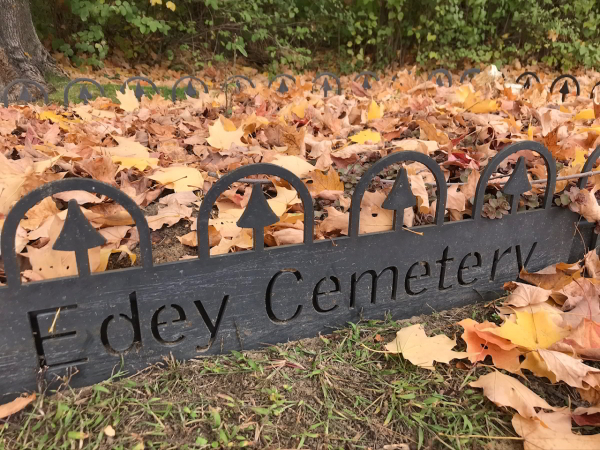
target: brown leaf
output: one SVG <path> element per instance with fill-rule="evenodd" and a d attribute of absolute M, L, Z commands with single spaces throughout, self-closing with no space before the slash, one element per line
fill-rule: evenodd
<path fill-rule="evenodd" d="M 505 301 L 503 305 L 509 305 L 517 307 L 522 307 L 542 303 L 547 301 L 552 293 L 553 292 L 539 287 L 521 283 L 516 283 L 509 283 L 514 286 L 511 293 Z"/>
<path fill-rule="evenodd" d="M 592 407 L 588 408 L 580 407 L 573 411 L 572 417 L 576 424 L 580 426 L 600 426 L 600 407 Z"/>
<path fill-rule="evenodd" d="M 0 405 L 0 419 L 4 419 L 22 410 L 36 399 L 36 395 L 37 394 L 33 393 L 24 397 L 19 397 L 12 401 L 6 404 Z"/>
<path fill-rule="evenodd" d="M 592 367 L 585 365 L 581 361 L 563 353 L 544 349 L 538 349 L 538 352 L 550 371 L 555 374 L 557 381 L 563 381 L 573 387 L 583 388 L 583 378 L 587 376 L 590 373 L 600 373 L 600 369 L 596 369 Z"/>
<path fill-rule="evenodd" d="M 339 192 L 339 195 L 343 195 L 344 188 L 344 184 L 340 179 L 336 170 L 331 169 L 324 173 L 323 171 L 317 170 L 309 174 L 309 178 L 306 182 L 308 189 L 313 197 L 319 197 L 324 191 L 331 192 Z"/>
<path fill-rule="evenodd" d="M 160 209 L 156 215 L 146 217 L 149 227 L 153 230 L 157 230 L 166 225 L 170 227 L 182 220 L 191 218 L 192 212 L 192 208 L 190 207 L 180 205 L 176 198 L 170 199 L 167 207 Z"/>
<path fill-rule="evenodd" d="M 480 377 L 477 381 L 469 383 L 469 386 L 482 388 L 486 397 L 499 406 L 510 407 L 516 410 L 523 416 L 529 418 L 537 417 L 536 407 L 551 410 L 556 410 L 544 400 L 524 385 L 517 379 L 497 371 L 492 372 Z"/>
<path fill-rule="evenodd" d="M 438 142 L 441 146 L 449 143 L 449 138 L 444 132 L 436 130 L 435 126 L 428 122 L 423 120 L 417 120 L 416 122 L 419 126 L 421 130 L 421 138 Z"/>

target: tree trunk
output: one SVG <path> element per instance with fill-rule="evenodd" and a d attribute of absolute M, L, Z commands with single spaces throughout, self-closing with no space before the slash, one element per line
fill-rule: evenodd
<path fill-rule="evenodd" d="M 18 78 L 23 78 L 35 81 L 48 88 L 43 75 L 47 72 L 51 72 L 56 74 L 65 75 L 65 73 L 58 65 L 41 43 L 34 28 L 30 8 L 29 0 L 0 0 L 0 95 L 7 84 Z M 14 98 L 21 90 L 22 86 L 16 86 L 8 96 Z M 32 95 L 39 94 L 36 89 L 30 89 Z"/>

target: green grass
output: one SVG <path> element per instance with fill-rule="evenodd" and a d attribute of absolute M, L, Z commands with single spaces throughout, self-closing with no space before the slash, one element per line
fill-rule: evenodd
<path fill-rule="evenodd" d="M 54 395 L 41 396 L 25 411 L 0 424 L 0 449 L 164 449 L 259 448 L 380 449 L 385 445 L 405 443 L 412 449 L 481 449 L 491 441 L 503 443 L 502 449 L 522 448 L 518 440 L 494 441 L 493 437 L 514 436 L 508 411 L 498 408 L 485 399 L 480 390 L 469 388 L 467 384 L 492 369 L 482 366 L 472 369 L 462 364 L 438 365 L 435 372 L 418 368 L 398 356 L 378 353 L 400 327 L 409 324 L 388 321 L 353 324 L 328 336 L 271 347 L 261 352 L 239 352 L 182 363 L 170 360 L 162 367 L 153 367 L 130 378 L 110 381 L 78 390 L 64 389 Z M 467 307 L 452 313 L 443 313 L 425 319 L 428 334 L 455 334 L 462 330 L 453 323 L 466 316 L 482 320 L 492 312 L 481 307 Z M 117 433 L 112 439 L 103 432 L 109 424 Z"/>
<path fill-rule="evenodd" d="M 49 85 L 56 89 L 49 94 L 49 103 L 64 105 L 64 89 L 71 80 L 65 77 L 58 77 L 50 74 L 47 79 Z M 82 103 L 79 97 L 80 90 L 82 85 L 86 86 L 94 98 L 100 94 L 96 86 L 90 83 L 81 83 L 71 87 L 68 98 L 70 105 Z M 116 93 L 120 88 L 122 84 L 102 84 L 105 94 L 104 96 L 118 103 Z M 171 88 L 157 86 L 161 95 L 167 99 L 171 99 Z M 155 93 L 151 86 L 143 86 L 146 95 L 151 98 Z M 178 98 L 185 98 L 185 85 L 182 89 L 178 87 L 176 91 Z M 129 86 L 131 89 L 135 89 L 135 82 Z"/>

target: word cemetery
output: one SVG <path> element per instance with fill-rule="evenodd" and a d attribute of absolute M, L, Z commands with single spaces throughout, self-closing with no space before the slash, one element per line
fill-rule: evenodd
<path fill-rule="evenodd" d="M 581 258 L 585 247 L 596 248 L 592 227 L 569 209 L 552 206 L 557 169 L 549 151 L 537 142 L 518 142 L 502 150 L 488 163 L 477 188 L 471 220 L 444 222 L 447 188 L 443 174 L 436 161 L 418 152 L 396 152 L 376 162 L 359 181 L 352 198 L 348 236 L 331 240 L 313 241 L 313 221 L 304 223 L 304 244 L 269 248 L 264 247 L 263 228 L 275 220 L 258 182 L 254 186 L 250 201 L 237 225 L 254 230 L 254 250 L 210 257 L 208 225 L 214 202 L 236 181 L 261 174 L 284 179 L 295 189 L 303 203 L 305 217 L 314 218 L 311 195 L 301 180 L 286 169 L 266 163 L 244 166 L 222 177 L 205 195 L 198 217 L 198 258 L 154 266 L 149 228 L 142 212 L 132 199 L 114 187 L 94 180 L 74 178 L 49 183 L 21 198 L 6 218 L 0 242 L 8 285 L 0 287 L 0 300 L 3 306 L 0 323 L 0 394 L 7 398 L 45 386 L 56 387 L 67 378 L 73 386 L 81 386 L 107 379 L 121 370 L 130 374 L 170 356 L 182 359 L 249 349 L 318 335 L 360 320 L 408 317 L 499 297 L 504 282 L 517 279 L 521 268 L 534 272 L 558 261 Z M 54 249 L 75 252 L 79 276 L 23 284 L 15 250 L 16 228 L 29 209 L 48 196 L 73 189 L 107 196 L 122 205 L 134 219 L 140 236 L 141 266 L 91 275 L 86 251 L 103 243 L 103 239 L 87 221 L 75 203 L 70 203 L 66 221 Z M 425 164 L 438 184 L 435 224 L 407 229 L 401 226 L 404 209 L 417 204 L 402 168 L 383 207 L 396 212 L 393 231 L 368 234 L 359 234 L 361 200 L 372 179 L 390 165 L 414 161 Z M 503 191 L 511 196 L 511 214 L 499 220 L 489 220 L 481 215 L 487 182 L 503 160 L 525 148 L 543 156 L 548 176 L 542 208 L 517 212 L 519 196 L 531 189 L 521 158 Z M 591 170 L 600 153 L 598 149 L 588 160 L 582 172 Z M 580 178 L 580 187 L 586 186 L 587 178 Z"/>

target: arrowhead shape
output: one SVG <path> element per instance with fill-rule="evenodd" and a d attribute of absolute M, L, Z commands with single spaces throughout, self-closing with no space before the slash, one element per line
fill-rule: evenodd
<path fill-rule="evenodd" d="M 80 91 L 79 95 L 79 99 L 83 101 L 83 103 L 87 105 L 89 100 L 93 97 L 92 96 L 85 85 L 83 85 Z"/>
<path fill-rule="evenodd" d="M 251 228 L 255 230 L 261 230 L 265 227 L 273 224 L 279 222 L 279 218 L 272 210 L 266 200 L 262 190 L 262 185 L 256 182 L 253 186 L 251 197 L 244 212 L 238 221 L 237 226 L 241 228 Z"/>
<path fill-rule="evenodd" d="M 530 88 L 531 86 L 531 81 L 530 77 L 527 77 L 525 84 L 524 83 L 523 89 L 525 89 L 525 90 Z"/>
<path fill-rule="evenodd" d="M 564 102 L 566 98 L 570 91 L 569 90 L 568 83 L 569 82 L 565 81 L 559 92 L 562 94 L 562 102 Z"/>
<path fill-rule="evenodd" d="M 327 97 L 328 95 L 328 91 L 332 90 L 332 89 L 328 81 L 328 78 L 326 78 L 324 84 L 323 83 L 324 96 Z"/>
<path fill-rule="evenodd" d="M 445 86 L 444 85 L 442 80 L 440 76 L 438 76 L 436 82 L 437 85 L 441 87 Z"/>
<path fill-rule="evenodd" d="M 29 91 L 25 85 L 24 84 L 22 90 L 18 99 L 20 102 L 31 103 L 32 101 L 32 97 Z"/>
<path fill-rule="evenodd" d="M 403 167 L 398 174 L 394 183 L 392 190 L 383 203 L 382 208 L 390 210 L 394 210 L 400 213 L 403 213 L 404 209 L 417 205 L 416 199 L 412 192 L 406 171 Z"/>
<path fill-rule="evenodd" d="M 243 89 L 242 88 L 241 84 L 239 80 L 236 80 L 236 87 L 238 92 L 239 92 Z"/>
<path fill-rule="evenodd" d="M 285 82 L 285 80 L 283 77 L 280 85 L 278 89 L 278 92 L 282 94 L 286 93 L 289 90 Z"/>
<path fill-rule="evenodd" d="M 370 85 L 368 80 L 368 76 L 365 75 L 363 85 L 362 85 L 365 90 L 371 89 L 371 85 Z"/>
<path fill-rule="evenodd" d="M 138 81 L 135 91 L 135 95 L 139 102 L 140 100 L 141 102 L 141 98 L 146 94 Z"/>
<path fill-rule="evenodd" d="M 94 228 L 89 222 L 87 218 L 83 215 L 75 199 L 69 201 L 67 217 L 60 234 L 53 246 L 53 250 L 66 251 L 73 251 L 77 252 L 83 250 L 87 252 L 88 249 L 94 248 L 102 245 L 106 243 L 106 239 L 98 232 Z"/>
<path fill-rule="evenodd" d="M 190 80 L 185 91 L 186 95 L 189 97 L 196 97 L 198 94 L 194 87 L 193 86 L 191 80 Z"/>
<path fill-rule="evenodd" d="M 509 195 L 515 196 L 519 196 L 525 192 L 529 191 L 532 187 L 527 177 L 526 162 L 524 157 L 520 157 L 511 176 L 508 181 L 505 185 L 503 189 L 503 193 Z"/>

